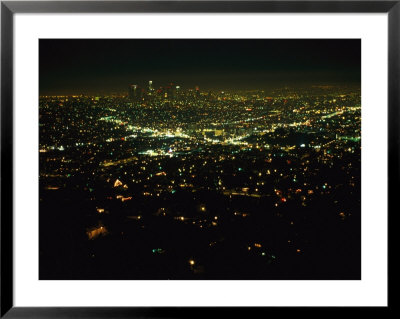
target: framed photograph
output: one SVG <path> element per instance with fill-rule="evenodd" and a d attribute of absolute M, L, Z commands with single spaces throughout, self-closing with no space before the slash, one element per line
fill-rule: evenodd
<path fill-rule="evenodd" d="M 399 185 L 399 51 L 400 1 L 360 1 L 1 1 L 1 315 L 7 318 L 56 317 L 183 318 L 238 314 L 243 316 L 264 315 L 277 311 L 325 311 L 326 307 L 390 310 L 389 285 L 389 210 L 395 210 L 395 190 Z"/>

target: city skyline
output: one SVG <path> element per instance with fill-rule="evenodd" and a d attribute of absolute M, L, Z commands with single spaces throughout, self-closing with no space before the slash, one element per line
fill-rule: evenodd
<path fill-rule="evenodd" d="M 270 90 L 285 86 L 298 88 L 313 85 L 326 85 L 355 86 L 359 85 L 361 76 L 361 41 L 356 39 L 336 40 L 309 39 L 303 40 L 262 39 L 258 40 L 212 40 L 208 39 L 194 40 L 161 39 L 151 40 L 54 40 L 41 39 L 39 47 L 39 89 L 40 95 L 107 94 L 115 93 L 124 94 L 127 84 L 145 85 L 144 81 L 149 79 L 156 83 L 179 83 L 186 89 L 198 86 L 204 90 L 246 90 L 250 89 Z"/>
<path fill-rule="evenodd" d="M 79 48 L 69 40 L 46 40 L 40 43 L 40 87 L 69 93 L 39 93 L 39 280 L 361 280 L 361 100 L 359 40 L 228 40 L 126 40 L 113 44 L 113 52 L 105 48 L 108 41 L 79 40 Z M 143 48 L 137 62 L 130 64 L 124 59 L 132 56 L 131 48 Z M 71 83 L 85 94 L 71 93 Z M 104 93 L 88 91 L 96 86 L 104 88 Z M 120 94 L 109 94 L 114 86 L 122 89 Z M 339 79 L 340 83 L 322 83 L 328 79 Z M 272 70 L 274 75 L 269 81 L 265 74 Z M 227 59 L 224 54 L 240 47 Z M 293 85 L 279 81 L 290 77 Z M 132 67 L 143 72 L 132 76 Z M 53 54 L 63 46 L 62 55 Z M 221 71 L 231 76 L 220 78 Z M 314 83 L 302 80 L 311 76 Z M 225 85 L 228 89 L 221 89 L 216 85 Z"/>

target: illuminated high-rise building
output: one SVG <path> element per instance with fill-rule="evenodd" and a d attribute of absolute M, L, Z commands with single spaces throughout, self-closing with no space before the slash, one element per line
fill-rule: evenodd
<path fill-rule="evenodd" d="M 170 83 L 168 87 L 167 85 L 167 93 L 169 98 L 176 98 L 176 88 L 174 84 L 175 83 Z"/>
<path fill-rule="evenodd" d="M 131 101 L 135 101 L 139 99 L 141 94 L 140 89 L 137 84 L 133 84 L 129 86 L 128 95 L 128 96 Z"/>
<path fill-rule="evenodd" d="M 148 87 L 150 92 L 153 91 L 153 85 L 152 81 L 149 81 L 149 87 Z"/>

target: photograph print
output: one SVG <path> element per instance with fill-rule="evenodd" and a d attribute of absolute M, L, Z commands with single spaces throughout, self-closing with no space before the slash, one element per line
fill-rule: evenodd
<path fill-rule="evenodd" d="M 361 39 L 39 39 L 39 280 L 361 280 Z"/>

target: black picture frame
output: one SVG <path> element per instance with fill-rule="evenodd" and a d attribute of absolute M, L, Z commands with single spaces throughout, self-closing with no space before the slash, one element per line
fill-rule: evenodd
<path fill-rule="evenodd" d="M 398 210 L 396 197 L 399 184 L 399 158 L 400 128 L 399 124 L 400 80 L 400 0 L 390 1 L 371 1 L 367 0 L 351 1 L 311 1 L 282 1 L 273 1 L 1 1 L 1 148 L 1 307 L 0 317 L 11 318 L 67 318 L 71 317 L 82 318 L 184 318 L 237 315 L 245 317 L 263 316 L 277 314 L 281 315 L 287 311 L 296 311 L 298 315 L 308 314 L 312 311 L 317 316 L 323 315 L 329 310 L 325 307 L 287 307 L 283 309 L 279 307 L 243 307 L 237 308 L 213 307 L 157 307 L 153 308 L 141 307 L 88 307 L 84 308 L 74 307 L 38 307 L 32 308 L 14 307 L 13 298 L 13 135 L 13 21 L 15 13 L 93 13 L 152 12 L 165 13 L 238 12 L 255 13 L 259 12 L 280 13 L 388 13 L 388 19 L 388 138 L 388 183 L 389 225 L 393 225 L 392 216 Z M 359 311 L 371 313 L 378 311 L 386 314 L 393 309 L 392 295 L 389 288 L 388 307 L 355 308 Z M 341 307 L 330 307 L 329 312 L 334 315 L 349 310 Z M 392 247 L 390 237 L 392 233 L 389 228 L 389 252 Z"/>

